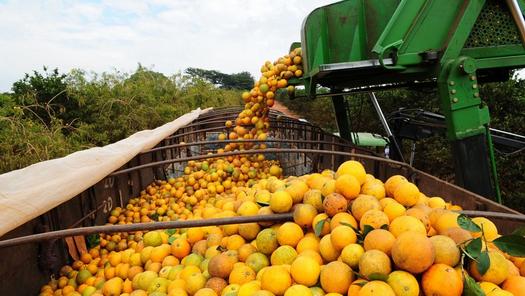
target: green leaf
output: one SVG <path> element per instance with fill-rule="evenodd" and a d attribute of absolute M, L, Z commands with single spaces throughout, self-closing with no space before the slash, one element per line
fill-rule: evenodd
<path fill-rule="evenodd" d="M 316 237 L 320 237 L 321 234 L 325 224 L 326 223 L 328 219 L 324 219 L 320 221 L 315 225 L 314 233 L 315 232 Z"/>
<path fill-rule="evenodd" d="M 170 236 L 171 236 L 177 232 L 177 229 L 166 229 L 165 232 Z"/>
<path fill-rule="evenodd" d="M 476 260 L 477 262 L 477 269 L 480 274 L 483 275 L 486 273 L 490 266 L 490 259 L 487 251 L 484 251 L 480 253 Z"/>
<path fill-rule="evenodd" d="M 465 251 L 470 258 L 475 259 L 480 255 L 482 247 L 482 241 L 479 237 L 469 242 L 465 248 Z"/>
<path fill-rule="evenodd" d="M 174 236 L 170 236 L 168 239 L 168 243 L 171 245 L 176 239 L 176 237 Z"/>
<path fill-rule="evenodd" d="M 466 296 L 485 296 L 485 294 L 479 285 L 474 279 L 467 274 L 464 273 L 464 280 L 463 295 Z"/>
<path fill-rule="evenodd" d="M 347 226 L 353 229 L 356 234 L 361 232 L 359 230 L 359 229 L 356 228 L 352 225 L 346 222 L 340 222 L 341 225 Z"/>
<path fill-rule="evenodd" d="M 512 256 L 521 257 L 525 257 L 525 237 L 518 235 L 508 235 L 502 236 L 492 241 L 495 245 L 502 251 Z"/>
<path fill-rule="evenodd" d="M 516 228 L 512 233 L 512 235 L 514 235 L 525 236 L 525 226 L 521 226 L 523 227 Z"/>
<path fill-rule="evenodd" d="M 361 287 L 365 286 L 368 282 L 366 281 L 361 281 L 356 283 L 352 283 L 353 285 L 357 285 Z"/>
<path fill-rule="evenodd" d="M 362 235 L 362 239 L 364 240 L 369 232 L 370 232 L 375 229 L 375 228 L 370 225 L 364 225 L 364 227 Z"/>
<path fill-rule="evenodd" d="M 474 232 L 481 232 L 481 228 L 476 224 L 468 217 L 462 214 L 458 216 L 457 221 L 458 225 L 462 228 L 469 231 Z"/>
<path fill-rule="evenodd" d="M 257 204 L 263 207 L 265 206 L 269 206 L 269 203 L 267 202 L 262 202 L 258 201 Z"/>
<path fill-rule="evenodd" d="M 369 281 L 370 280 L 377 280 L 386 282 L 388 279 L 388 275 L 387 275 L 380 273 L 373 273 L 368 276 Z"/>
<path fill-rule="evenodd" d="M 87 236 L 86 241 L 86 245 L 88 249 L 90 249 L 99 245 L 100 241 L 100 235 L 95 233 Z"/>

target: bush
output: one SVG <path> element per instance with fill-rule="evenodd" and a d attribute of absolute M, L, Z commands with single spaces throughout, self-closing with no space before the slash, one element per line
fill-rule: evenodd
<path fill-rule="evenodd" d="M 74 70 L 67 74 L 60 74 L 58 70 L 38 72 L 28 75 L 13 85 L 13 93 L 0 95 L 0 173 L 24 167 L 33 163 L 66 155 L 75 151 L 95 146 L 101 146 L 118 141 L 140 130 L 155 128 L 197 108 L 240 105 L 242 101 L 239 90 L 220 89 L 202 79 L 179 74 L 169 77 L 141 66 L 132 74 L 118 72 L 97 74 L 89 74 L 81 70 Z"/>

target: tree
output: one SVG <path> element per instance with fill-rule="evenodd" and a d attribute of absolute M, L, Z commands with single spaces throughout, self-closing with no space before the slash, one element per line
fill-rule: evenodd
<path fill-rule="evenodd" d="M 208 70 L 197 68 L 189 68 L 185 70 L 185 73 L 193 77 L 197 77 L 208 81 L 215 85 L 225 89 L 231 89 L 246 90 L 252 88 L 254 80 L 250 73 L 245 71 L 243 72 L 231 74 L 227 74 L 214 70 Z"/>
<path fill-rule="evenodd" d="M 53 71 L 48 71 L 48 67 L 43 66 L 43 74 L 35 70 L 31 75 L 26 73 L 24 78 L 14 83 L 12 87 L 14 101 L 18 105 L 26 111 L 26 110 L 43 123 L 49 127 L 51 123 L 52 118 L 55 117 L 63 121 L 68 124 L 73 122 L 79 116 L 79 103 L 69 98 L 67 92 L 66 74 L 61 74 L 56 67 Z"/>

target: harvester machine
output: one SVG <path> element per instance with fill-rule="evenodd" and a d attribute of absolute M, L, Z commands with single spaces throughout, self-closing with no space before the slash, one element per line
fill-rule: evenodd
<path fill-rule="evenodd" d="M 341 136 L 350 138 L 351 133 L 345 95 L 352 92 L 370 92 L 373 102 L 377 103 L 372 91 L 390 88 L 407 87 L 434 87 L 439 95 L 441 113 L 445 116 L 447 137 L 450 141 L 456 169 L 456 184 L 484 196 L 493 197 L 497 194 L 497 177 L 489 124 L 489 110 L 480 98 L 479 85 L 485 82 L 508 80 L 512 70 L 525 66 L 525 24 L 522 12 L 525 8 L 524 0 L 347 0 L 318 8 L 311 12 L 303 22 L 300 42 L 291 46 L 301 47 L 303 54 L 304 77 L 295 83 L 305 85 L 305 97 L 330 96 L 333 103 L 338 126 Z"/>

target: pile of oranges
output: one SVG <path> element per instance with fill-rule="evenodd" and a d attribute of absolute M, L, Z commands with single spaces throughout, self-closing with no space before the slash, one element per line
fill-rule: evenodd
<path fill-rule="evenodd" d="M 511 256 L 498 249 L 491 241 L 499 237 L 497 227 L 488 219 L 481 217 L 473 218 L 472 222 L 483 228 L 483 248 L 487 250 L 491 262 L 486 273 L 480 274 L 475 260 L 465 259 L 462 249 L 481 233 L 462 228 L 458 223 L 460 207 L 449 203 L 440 197 L 428 197 L 414 184 L 402 176 L 396 175 L 382 181 L 367 173 L 360 162 L 352 160 L 343 163 L 336 171 L 328 170 L 301 176 L 284 177 L 278 162 L 266 160 L 262 154 L 250 156 L 239 155 L 189 162 L 182 176 L 154 182 L 123 208 L 115 208 L 108 219 L 110 224 L 120 224 L 157 221 L 203 219 L 283 213 L 293 213 L 293 221 L 275 224 L 267 222 L 100 235 L 100 244 L 60 271 L 60 276 L 41 288 L 40 295 L 109 296 L 119 295 L 132 296 L 218 296 L 293 296 L 344 295 L 373 296 L 461 295 L 471 276 L 485 295 L 525 295 L 525 259 Z M 300 48 L 272 63 L 267 61 L 261 69 L 262 76 L 251 91 L 242 94 L 246 105 L 235 121 L 225 123 L 227 131 L 220 135 L 219 139 L 245 139 L 240 143 L 229 143 L 217 152 L 262 148 L 266 146 L 251 139 L 265 140 L 270 129 L 268 115 L 278 89 L 294 90 L 287 80 L 302 75 Z"/>
<path fill-rule="evenodd" d="M 486 218 L 472 218 L 473 222 L 483 227 L 485 243 L 491 260 L 489 270 L 481 276 L 476 268 L 476 260 L 463 265 L 460 246 L 481 234 L 460 228 L 457 221 L 459 207 L 449 203 L 440 197 L 428 197 L 404 177 L 396 175 L 383 182 L 367 173 L 358 161 L 347 161 L 340 166 L 336 172 L 329 170 L 302 176 L 283 179 L 272 176 L 258 180 L 250 187 L 231 187 L 230 192 L 209 196 L 187 213 L 186 219 L 199 219 L 293 212 L 293 220 L 282 224 L 254 223 L 147 232 L 139 235 L 135 233 L 133 242 L 126 249 L 109 251 L 101 245 L 92 249 L 79 260 L 61 270 L 61 277 L 42 287 L 41 295 L 191 295 L 204 296 L 287 295 L 463 295 L 464 278 L 468 273 L 477 281 L 486 295 L 522 295 L 525 290 L 525 268 L 524 259 L 510 256 L 501 251 L 490 242 L 499 236 L 496 226 Z M 169 181 L 149 186 L 161 192 L 168 192 Z"/>

